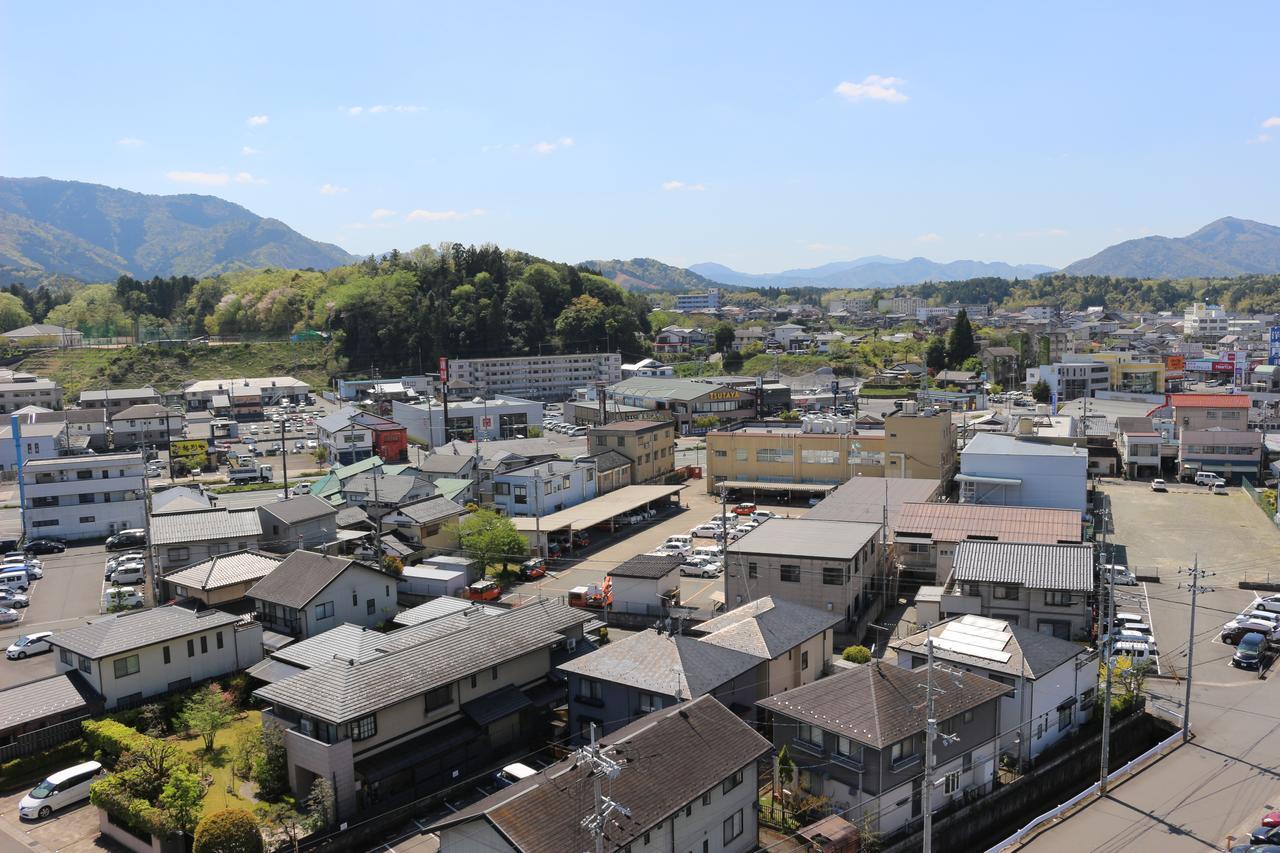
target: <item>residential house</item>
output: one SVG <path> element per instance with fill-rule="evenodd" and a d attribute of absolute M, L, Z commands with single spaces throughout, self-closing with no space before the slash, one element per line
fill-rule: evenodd
<path fill-rule="evenodd" d="M 1087 482 L 1088 451 L 1079 445 L 1070 447 L 1007 435 L 980 433 L 972 438 L 960 453 L 960 473 L 955 478 L 960 484 L 960 502 L 969 503 L 1072 509 L 1083 514 L 1088 510 Z"/>
<path fill-rule="evenodd" d="M 34 423 L 49 424 L 59 424 L 65 426 L 65 439 L 68 447 L 82 447 L 96 453 L 105 453 L 109 450 L 107 414 L 105 408 L 93 409 L 64 409 L 60 411 L 41 411 L 34 414 L 29 420 Z"/>
<path fill-rule="evenodd" d="M 1019 352 L 1015 348 L 1004 346 L 985 347 L 978 353 L 981 360 L 989 382 L 1000 385 L 1007 390 L 1015 390 L 1019 380 Z"/>
<path fill-rule="evenodd" d="M 9 345 L 43 347 L 54 346 L 60 348 L 83 347 L 84 335 L 78 330 L 51 324 L 38 323 L 7 331 L 0 335 Z"/>
<path fill-rule="evenodd" d="M 249 589 L 246 595 L 253 600 L 258 618 L 266 629 L 300 638 L 310 637 L 347 622 L 370 627 L 390 620 L 396 611 L 395 580 L 384 572 L 347 558 L 332 557 L 303 550 L 292 552 L 269 574 Z"/>
<path fill-rule="evenodd" d="M 215 397 L 226 398 L 226 404 L 240 420 L 241 416 L 261 418 L 263 408 L 284 403 L 305 403 L 311 391 L 309 384 L 288 376 L 198 380 L 183 384 L 182 394 L 187 411 L 211 409 Z"/>
<path fill-rule="evenodd" d="M 885 585 L 885 552 L 882 525 L 874 523 L 782 518 L 773 518 L 726 547 L 725 603 L 735 608 L 767 595 L 836 615 L 841 633 L 859 633 L 858 626 L 878 614 Z"/>
<path fill-rule="evenodd" d="M 629 458 L 616 450 L 610 449 L 590 455 L 589 460 L 596 468 L 597 495 L 603 495 L 633 483 L 633 463 Z"/>
<path fill-rule="evenodd" d="M 326 456 L 330 461 L 340 465 L 347 465 L 375 455 L 373 447 L 372 430 L 364 425 L 353 422 L 352 418 L 358 410 L 353 407 L 347 406 L 331 414 L 316 420 L 318 444 L 325 450 Z"/>
<path fill-rule="evenodd" d="M 238 509 L 213 507 L 208 509 L 153 514 L 151 520 L 151 544 L 157 572 L 161 574 L 225 553 L 258 548 L 262 532 L 259 511 L 253 507 Z"/>
<path fill-rule="evenodd" d="M 76 668 L 62 673 L 44 677 L 0 690 L 0 754 L 7 760 L 42 752 L 59 743 L 80 736 L 80 720 L 102 713 L 104 701 Z"/>
<path fill-rule="evenodd" d="M 248 590 L 277 567 L 284 557 L 255 550 L 244 550 L 217 555 L 162 576 L 157 600 L 196 601 L 199 608 L 216 607 L 231 610 L 246 598 Z"/>
<path fill-rule="evenodd" d="M 179 439 L 183 438 L 184 416 L 159 404 L 147 403 L 132 406 L 117 411 L 112 415 L 110 425 L 113 446 L 118 450 L 150 448 L 167 448 L 174 435 Z"/>
<path fill-rule="evenodd" d="M 700 328 L 690 328 L 671 325 L 661 329 L 655 337 L 654 350 L 656 354 L 686 353 L 697 347 L 707 346 L 710 341 L 710 336 Z"/>
<path fill-rule="evenodd" d="M 679 555 L 663 555 L 641 554 L 624 561 L 606 573 L 612 580 L 613 611 L 654 616 L 667 616 L 671 606 L 679 603 L 681 582 L 678 570 L 685 558 Z"/>
<path fill-rule="evenodd" d="M 770 719 L 775 751 L 785 750 L 798 769 L 792 784 L 803 794 L 827 799 L 829 806 L 853 822 L 866 821 L 869 830 L 887 836 L 912 827 L 921 814 L 920 784 L 927 728 L 926 706 L 928 677 L 925 669 L 905 669 L 880 661 L 853 667 L 826 679 L 761 700 L 757 704 Z M 999 737 L 1004 727 L 999 700 L 1010 688 L 980 676 L 962 672 L 946 677 L 945 689 L 934 690 L 934 714 L 940 735 L 932 746 L 937 787 L 932 793 L 932 807 L 938 811 L 955 801 L 990 792 L 997 782 Z"/>
<path fill-rule="evenodd" d="M 26 406 L 35 405 L 54 410 L 62 409 L 63 395 L 62 388 L 54 381 L 45 379 L 31 378 L 33 379 L 0 382 L 0 414 L 10 414 Z"/>
<path fill-rule="evenodd" d="M 419 476 L 411 469 L 406 469 L 403 473 L 390 474 L 385 471 L 374 471 L 358 474 L 341 483 L 340 493 L 347 505 L 362 508 L 374 521 L 399 507 L 420 500 L 435 493 L 435 486 L 427 479 Z"/>
<path fill-rule="evenodd" d="M 633 376 L 652 377 L 667 377 L 674 376 L 674 368 L 652 358 L 645 358 L 636 362 L 621 364 L 620 379 L 629 378 Z"/>
<path fill-rule="evenodd" d="M 34 422 L 28 419 L 19 419 L 18 442 L 14 439 L 11 418 L 0 418 L 0 470 L 16 473 L 19 449 L 24 463 L 36 460 L 50 460 L 62 456 L 68 448 L 68 427 L 63 421 L 47 422 Z"/>
<path fill-rule="evenodd" d="M 30 460 L 24 465 L 23 520 L 26 533 L 32 537 L 48 536 L 71 541 L 109 536 L 121 530 L 143 527 L 146 519 L 145 486 L 145 468 L 141 454 L 118 453 L 114 454 L 73 456 Z"/>
<path fill-rule="evenodd" d="M 309 494 L 290 497 L 257 506 L 263 531 L 259 544 L 263 549 L 279 553 L 283 553 L 296 549 L 319 549 L 337 542 L 337 508 L 321 498 Z"/>
<path fill-rule="evenodd" d="M 1003 730 L 1000 747 L 1015 757 L 1019 766 L 1088 723 L 1097 693 L 1097 654 L 1086 647 L 1033 629 L 1011 624 L 1005 620 L 966 615 L 946 620 L 907 637 L 889 642 L 898 666 L 915 670 L 928 664 L 928 639 L 933 638 L 933 659 L 951 671 L 963 670 L 1013 688 L 999 700 Z"/>
<path fill-rule="evenodd" d="M 648 629 L 614 641 L 559 667 L 569 678 L 569 732 L 580 741 L 587 740 L 593 723 L 599 731 L 610 732 L 641 716 L 688 699 L 710 695 L 743 716 L 752 713 L 753 702 L 772 693 L 795 689 L 828 673 L 834 644 L 833 631 L 841 617 L 768 595 L 694 627 L 689 635 L 668 629 Z"/>
<path fill-rule="evenodd" d="M 329 779 L 334 788 L 337 821 L 434 793 L 541 746 L 550 733 L 549 712 L 564 692 L 551 678 L 553 665 L 582 644 L 582 627 L 594 618 L 590 613 L 551 600 L 509 610 L 476 607 L 382 635 L 373 631 L 352 633 L 348 625 L 322 643 L 312 665 L 255 690 L 255 696 L 270 706 L 263 714 L 264 724 L 284 727 L 290 785 L 295 796 L 304 799 L 316 778 Z"/>
<path fill-rule="evenodd" d="M 151 509 L 152 515 L 197 510 L 214 508 L 218 495 L 211 493 L 207 493 L 198 485 L 193 486 L 175 486 L 152 494 L 151 503 Z"/>
<path fill-rule="evenodd" d="M 769 742 L 709 695 L 655 713 L 600 741 L 601 756 L 622 768 L 608 785 L 610 799 L 620 806 L 604 824 L 604 848 L 609 850 L 654 853 L 661 851 L 694 851 L 736 853 L 758 849 L 756 765 L 769 750 Z M 517 851 L 521 853 L 559 853 L 591 849 L 595 843 L 589 825 L 597 776 L 590 766 L 573 755 L 527 779 L 457 811 L 429 827 L 439 835 L 441 853 L 481 851 Z"/>
<path fill-rule="evenodd" d="M 807 351 L 813 345 L 813 338 L 798 324 L 786 323 L 775 327 L 769 333 L 769 337 L 779 343 L 783 349 L 789 352 Z"/>
<path fill-rule="evenodd" d="M 379 529 L 392 531 L 402 540 L 413 546 L 413 553 L 418 555 L 459 549 L 460 545 L 458 521 L 468 513 L 462 505 L 441 495 L 436 495 L 399 506 L 382 517 L 379 522 Z"/>
<path fill-rule="evenodd" d="M 763 347 L 765 341 L 768 336 L 761 327 L 735 328 L 733 345 L 733 349 L 740 352 L 744 349 L 753 345 L 757 345 Z"/>
<path fill-rule="evenodd" d="M 555 460 L 493 475 L 493 503 L 507 516 L 545 516 L 596 498 L 595 466 L 588 460 L 577 462 Z"/>
<path fill-rule="evenodd" d="M 152 386 L 145 386 L 138 388 L 112 389 L 91 389 L 80 392 L 78 405 L 83 409 L 105 410 L 110 418 L 120 411 L 140 405 L 160 405 L 163 401 L 162 395 Z"/>
<path fill-rule="evenodd" d="M 1044 544 L 967 540 L 957 543 L 952 570 L 941 597 L 940 608 L 943 615 L 975 614 L 1023 626 L 1067 640 L 1083 640 L 1089 637 L 1093 620 L 1090 600 L 1095 589 L 1095 561 L 1092 544 Z"/>
<path fill-rule="evenodd" d="M 243 622 L 240 616 L 216 610 L 195 611 L 175 606 L 163 606 L 150 609 L 114 614 L 92 620 L 85 625 L 57 632 L 49 639 L 56 652 L 55 669 L 58 674 L 76 670 L 103 699 L 107 709 L 138 706 L 148 698 L 185 689 L 191 685 L 238 672 L 262 659 L 262 626 L 255 622 Z"/>
<path fill-rule="evenodd" d="M 629 484 L 643 484 L 659 480 L 674 471 L 676 427 L 672 421 L 636 420 L 627 420 L 592 426 L 588 432 L 588 448 L 595 453 L 610 449 L 615 451 L 630 460 L 632 479 Z"/>
<path fill-rule="evenodd" d="M 1084 540 L 1081 514 L 1074 510 L 976 504 L 939 503 L 905 503 L 891 525 L 894 554 L 904 573 L 928 585 L 944 583 L 951 573 L 956 549 L 960 542 L 970 540 L 1043 544 L 1081 544 Z"/>

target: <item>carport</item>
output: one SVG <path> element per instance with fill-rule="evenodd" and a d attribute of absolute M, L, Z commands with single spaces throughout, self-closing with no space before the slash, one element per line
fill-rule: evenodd
<path fill-rule="evenodd" d="M 610 533 L 616 529 L 615 519 L 658 501 L 668 500 L 685 488 L 685 484 L 670 485 L 638 485 L 628 486 L 544 517 L 512 517 L 515 527 L 530 543 L 533 549 L 540 555 L 546 555 L 550 534 L 560 532 L 568 534 L 572 543 L 572 532 L 584 530 L 608 522 Z"/>
<path fill-rule="evenodd" d="M 824 497 L 838 488 L 838 484 L 830 484 L 782 482 L 738 481 L 723 481 L 714 485 L 725 487 L 729 491 L 754 493 L 759 492 L 783 493 L 788 501 L 793 499 L 793 493 L 798 493 L 802 495 L 814 495 Z"/>

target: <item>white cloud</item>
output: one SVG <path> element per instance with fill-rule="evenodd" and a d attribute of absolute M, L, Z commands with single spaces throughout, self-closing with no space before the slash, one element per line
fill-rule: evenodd
<path fill-rule="evenodd" d="M 572 137 L 562 137 L 557 140 L 539 142 L 532 146 L 534 151 L 539 154 L 548 154 L 562 148 L 573 147 L 575 143 Z"/>
<path fill-rule="evenodd" d="M 257 184 L 259 185 L 267 183 L 266 179 L 254 177 L 251 173 L 242 171 L 242 172 L 237 173 L 234 179 L 237 184 Z"/>
<path fill-rule="evenodd" d="M 229 183 L 231 177 L 225 173 L 215 173 L 192 171 L 179 171 L 166 172 L 166 177 L 171 181 L 179 183 L 195 184 L 209 186 L 223 186 Z"/>
<path fill-rule="evenodd" d="M 940 241 L 943 239 L 938 233 L 930 232 L 925 234 L 921 235 L 916 238 L 916 242 L 928 243 L 932 243 Z"/>
<path fill-rule="evenodd" d="M 691 184 L 678 180 L 672 180 L 662 183 L 662 189 L 666 191 L 691 191 L 700 192 L 706 190 L 706 185 L 699 183 Z"/>
<path fill-rule="evenodd" d="M 422 209 L 415 209 L 406 215 L 406 221 L 427 221 L 431 222 L 452 221 L 457 221 L 472 217 L 481 216 L 486 212 L 482 209 L 477 208 L 470 211 L 449 210 L 445 211 L 433 211 Z"/>
<path fill-rule="evenodd" d="M 269 116 L 265 115 L 255 115 L 249 117 L 246 122 L 250 126 L 261 126 L 269 123 Z"/>
<path fill-rule="evenodd" d="M 1069 232 L 1065 229 L 1061 228 L 1047 228 L 1018 232 L 1016 236 L 1026 239 L 1045 238 L 1057 238 L 1067 236 Z"/>
<path fill-rule="evenodd" d="M 145 144 L 142 139 L 134 137 L 124 137 L 116 140 L 116 145 L 124 147 L 139 147 Z"/>
<path fill-rule="evenodd" d="M 1264 128 L 1275 128 L 1280 127 L 1280 116 L 1274 116 L 1266 119 L 1261 126 Z"/>
<path fill-rule="evenodd" d="M 899 88 L 907 82 L 901 78 L 872 74 L 863 79 L 860 83 L 845 81 L 836 86 L 834 93 L 852 102 L 866 99 L 891 103 L 900 103 L 908 100 L 908 96 L 902 93 Z"/>
<path fill-rule="evenodd" d="M 1247 140 L 1247 144 L 1266 144 L 1272 140 L 1272 136 L 1267 133 L 1260 133 L 1255 136 Z"/>
<path fill-rule="evenodd" d="M 261 150 L 254 148 L 250 146 L 243 146 L 241 150 L 241 156 L 252 156 L 257 155 L 262 153 Z"/>
<path fill-rule="evenodd" d="M 348 188 L 327 183 L 318 188 L 320 193 L 326 195 L 335 195 L 344 193 L 348 191 Z"/>
<path fill-rule="evenodd" d="M 385 208 L 377 208 L 370 213 L 370 218 L 374 220 L 379 220 L 391 217 L 396 215 L 397 211 Z"/>

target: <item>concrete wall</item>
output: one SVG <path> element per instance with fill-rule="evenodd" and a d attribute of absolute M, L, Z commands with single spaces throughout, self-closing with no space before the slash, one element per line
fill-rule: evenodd
<path fill-rule="evenodd" d="M 1087 453 L 1083 449 L 1073 457 L 990 454 L 967 451 L 961 454 L 961 469 L 964 474 L 1021 480 L 1021 485 L 1004 487 L 978 483 L 978 499 L 972 502 L 987 504 L 1071 509 L 1081 512 L 1087 511 L 1086 476 L 1088 462 Z"/>
<path fill-rule="evenodd" d="M 305 632 L 303 638 L 321 633 L 345 622 L 349 622 L 366 627 L 370 627 L 391 619 L 397 611 L 396 594 L 396 580 L 390 576 L 368 570 L 348 568 L 320 592 L 304 609 L 302 624 Z M 334 616 L 318 619 L 316 613 L 317 605 L 333 601 Z M 369 614 L 367 602 L 371 599 L 375 602 L 373 613 Z"/>
<path fill-rule="evenodd" d="M 845 630 L 861 611 L 865 611 L 876 594 L 882 591 L 882 585 L 877 577 L 880 571 L 878 542 L 873 538 L 859 553 L 856 561 L 758 555 L 729 550 L 725 574 L 726 608 L 732 609 L 748 601 L 769 595 L 845 617 L 838 630 Z M 838 585 L 823 584 L 823 568 L 831 566 L 847 567 L 849 582 Z M 783 563 L 800 567 L 798 582 L 782 582 L 781 567 Z M 755 577 L 751 577 L 751 563 L 756 565 Z"/>
<path fill-rule="evenodd" d="M 355 814 L 357 806 L 357 795 L 352 754 L 352 741 L 348 739 L 340 740 L 333 744 L 327 744 L 302 734 L 264 712 L 263 717 L 264 725 L 277 724 L 285 727 L 285 742 L 288 758 L 290 787 L 299 800 L 306 796 L 315 777 L 327 778 L 334 788 L 338 821 L 346 820 Z"/>

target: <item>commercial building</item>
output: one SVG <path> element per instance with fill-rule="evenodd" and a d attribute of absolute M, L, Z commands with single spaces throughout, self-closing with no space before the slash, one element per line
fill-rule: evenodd
<path fill-rule="evenodd" d="M 469 401 L 450 402 L 448 406 L 448 423 L 445 424 L 443 404 L 429 401 L 415 404 L 393 402 L 391 418 L 406 428 L 408 437 L 434 448 L 454 440 L 471 441 L 522 438 L 528 435 L 529 425 L 541 426 L 544 411 L 542 402 L 497 394 L 492 400 L 479 397 Z"/>
<path fill-rule="evenodd" d="M 319 443 L 325 450 L 329 460 L 345 465 L 376 455 L 388 464 L 407 460 L 407 429 L 391 419 L 345 406 L 341 410 L 316 421 Z"/>
<path fill-rule="evenodd" d="M 769 750 L 769 742 L 713 698 L 702 697 L 653 714 L 600 741 L 601 756 L 623 768 L 608 784 L 609 798 L 625 810 L 621 819 L 606 820 L 603 832 L 604 850 L 643 853 L 666 851 L 695 851 L 737 853 L 759 849 L 756 778 L 758 762 Z M 593 814 L 594 790 L 600 783 L 589 765 L 571 756 L 529 778 L 465 807 L 427 828 L 438 833 L 441 853 L 493 851 L 500 853 L 542 853 L 590 850 L 596 842 L 588 827 Z"/>
<path fill-rule="evenodd" d="M 469 392 L 485 397 L 522 397 L 527 399 L 552 402 L 569 399 L 576 388 L 598 384 L 611 384 L 621 379 L 621 356 L 616 353 L 585 353 L 579 354 L 545 355 L 481 359 L 449 360 L 449 383 L 451 387 L 466 387 Z"/>
<path fill-rule="evenodd" d="M 105 410 L 112 414 L 137 405 L 152 404 L 161 405 L 164 397 L 152 386 L 144 386 L 139 388 L 88 390 L 82 391 L 79 397 L 79 406 L 84 409 L 96 409 Z"/>
<path fill-rule="evenodd" d="M 306 383 L 289 376 L 272 377 L 196 380 L 182 386 L 182 396 L 188 411 L 214 409 L 214 397 L 224 398 L 231 407 L 237 399 L 242 400 L 241 406 L 247 414 L 255 411 L 260 418 L 262 407 L 278 405 L 282 403 L 304 403 L 310 392 L 310 386 Z"/>
<path fill-rule="evenodd" d="M 1166 392 L 1166 365 L 1162 359 L 1145 357 L 1123 352 L 1099 352 L 1092 355 L 1093 359 L 1108 365 L 1110 390 L 1121 392 L 1148 394 L 1162 394 Z"/>
<path fill-rule="evenodd" d="M 712 289 L 705 292 L 682 294 L 676 296 L 676 311 L 682 313 L 711 312 L 718 311 L 721 305 L 721 291 L 717 289 Z"/>
<path fill-rule="evenodd" d="M 266 629 L 302 639 L 314 636 L 341 624 L 348 623 L 369 627 L 390 620 L 396 612 L 395 579 L 385 573 L 350 559 L 334 557 L 297 549 L 291 553 L 265 577 L 245 593 L 254 603 L 257 616 Z"/>
<path fill-rule="evenodd" d="M 885 587 L 885 561 L 882 526 L 877 523 L 773 518 L 726 547 L 725 592 L 727 606 L 736 607 L 766 596 L 808 607 L 838 616 L 837 631 L 858 634 L 857 627 L 877 613 Z"/>
<path fill-rule="evenodd" d="M 27 535 L 33 537 L 48 536 L 66 540 L 101 538 L 125 529 L 143 528 L 146 520 L 146 494 L 145 466 L 141 453 L 113 453 L 100 455 L 83 455 L 28 461 L 24 466 L 24 519 Z"/>
<path fill-rule="evenodd" d="M 582 503 L 596 497 L 596 467 L 588 460 L 577 462 L 553 460 L 493 475 L 493 502 L 506 516 L 545 516 Z"/>
<path fill-rule="evenodd" d="M 600 453 L 611 449 L 631 462 L 631 484 L 641 484 L 657 481 L 674 471 L 676 426 L 673 421 L 628 420 L 609 423 L 603 426 L 592 426 L 588 432 L 588 451 L 594 453 Z"/>
<path fill-rule="evenodd" d="M 1045 381 L 1059 402 L 1063 402 L 1083 397 L 1092 397 L 1095 392 L 1111 390 L 1111 366 L 1082 356 L 1080 361 L 1068 361 L 1050 364 L 1042 364 L 1037 367 L 1027 369 L 1025 385 L 1029 389 L 1041 380 Z"/>
<path fill-rule="evenodd" d="M 724 386 L 686 379 L 633 377 L 617 383 L 605 389 L 607 399 L 628 406 L 670 413 L 681 435 L 705 431 L 705 427 L 695 426 L 694 421 L 704 416 L 713 417 L 724 423 L 756 416 L 756 402 L 753 394 Z"/>
<path fill-rule="evenodd" d="M 756 423 L 707 433 L 707 490 L 714 493 L 721 487 L 744 490 L 805 490 L 805 486 L 834 486 L 860 476 L 941 480 L 948 480 L 954 471 L 955 455 L 952 421 L 948 413 L 907 403 L 901 411 L 887 415 L 882 429 L 859 428 L 850 418 L 806 418 L 800 424 Z"/>
<path fill-rule="evenodd" d="M 1088 453 L 1084 447 L 1056 445 L 1007 435 L 980 433 L 973 437 L 960 453 L 960 472 L 955 479 L 960 483 L 960 502 L 967 503 L 1070 509 L 1083 514 L 1088 509 L 1087 486 Z"/>
<path fill-rule="evenodd" d="M 1247 429 L 1251 403 L 1247 394 L 1177 394 L 1171 396 L 1175 425 L 1178 432 L 1178 472 L 1182 479 L 1193 479 L 1199 472 L 1211 472 L 1231 482 L 1238 482 L 1241 477 L 1247 477 L 1256 482 L 1260 474 L 1263 452 L 1263 433 Z"/>
<path fill-rule="evenodd" d="M 148 698 L 185 689 L 194 684 L 239 672 L 262 659 L 262 626 L 239 616 L 216 610 L 195 611 L 175 606 L 164 606 L 151 609 L 110 615 L 91 621 L 86 625 L 57 632 L 49 639 L 56 652 L 55 668 L 58 674 L 76 671 L 104 698 L 107 710 L 139 706 Z"/>
<path fill-rule="evenodd" d="M 1188 338 L 1216 341 L 1229 333 L 1230 318 L 1227 313 L 1221 306 L 1202 303 L 1194 303 L 1183 310 L 1183 334 Z"/>

